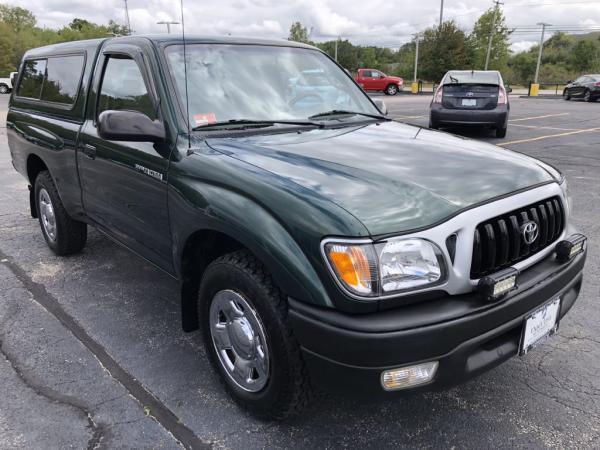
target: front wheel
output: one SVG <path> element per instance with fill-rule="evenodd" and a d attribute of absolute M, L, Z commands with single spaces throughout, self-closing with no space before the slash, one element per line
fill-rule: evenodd
<path fill-rule="evenodd" d="M 310 381 L 300 352 L 300 348 L 287 322 L 287 303 L 284 295 L 274 284 L 273 280 L 259 261 L 246 251 L 239 251 L 219 257 L 207 267 L 203 275 L 199 293 L 201 321 L 206 352 L 229 393 L 237 403 L 258 417 L 265 419 L 282 419 L 297 413 L 307 405 L 311 396 Z"/>
<path fill-rule="evenodd" d="M 74 220 L 68 215 L 63 205 L 53 180 L 48 171 L 41 171 L 35 179 L 35 193 L 37 213 L 43 235 L 50 249 L 56 254 L 61 256 L 76 253 L 82 250 L 86 243 L 87 237 L 87 224 Z"/>
<path fill-rule="evenodd" d="M 593 101 L 592 100 L 591 90 L 590 92 L 590 90 L 586 90 L 584 94 L 584 101 L 589 102 Z"/>
<path fill-rule="evenodd" d="M 393 84 L 391 84 L 387 86 L 384 92 L 385 92 L 385 94 L 392 96 L 397 94 L 399 90 L 397 85 Z"/>
<path fill-rule="evenodd" d="M 571 96 L 568 90 L 566 88 L 563 92 L 563 99 L 567 101 L 569 101 L 571 98 Z"/>
<path fill-rule="evenodd" d="M 9 90 L 8 86 L 4 84 L 0 84 L 0 94 L 5 94 L 9 92 Z"/>

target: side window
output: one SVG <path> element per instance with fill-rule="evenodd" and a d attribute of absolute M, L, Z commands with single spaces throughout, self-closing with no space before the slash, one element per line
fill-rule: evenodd
<path fill-rule="evenodd" d="M 368 78 L 372 76 L 371 73 L 372 72 L 368 70 L 364 70 L 363 73 L 363 77 Z"/>
<path fill-rule="evenodd" d="M 381 78 L 381 74 L 379 72 L 373 71 L 372 73 L 372 77 L 375 78 Z"/>
<path fill-rule="evenodd" d="M 110 57 L 106 63 L 100 91 L 97 112 L 98 115 L 105 110 L 124 110 L 137 111 L 146 115 L 153 120 L 157 118 L 154 109 L 151 98 L 148 92 L 140 69 L 137 64 L 133 59 L 120 57 Z"/>
<path fill-rule="evenodd" d="M 84 59 L 83 55 L 72 55 L 74 56 L 55 57 L 49 58 L 47 62 L 47 72 L 41 96 L 41 100 L 69 105 L 74 104 L 76 99 L 84 63 Z"/>
<path fill-rule="evenodd" d="M 39 99 L 43 85 L 46 68 L 46 59 L 39 59 L 37 60 L 31 60 L 25 61 L 22 75 L 17 90 L 17 96 L 35 99 Z"/>

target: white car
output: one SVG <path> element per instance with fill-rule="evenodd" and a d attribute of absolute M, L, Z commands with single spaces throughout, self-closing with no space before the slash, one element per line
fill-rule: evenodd
<path fill-rule="evenodd" d="M 15 79 L 18 73 L 19 72 L 11 72 L 9 78 L 0 78 L 0 94 L 5 94 L 10 93 L 13 87 L 13 79 Z"/>

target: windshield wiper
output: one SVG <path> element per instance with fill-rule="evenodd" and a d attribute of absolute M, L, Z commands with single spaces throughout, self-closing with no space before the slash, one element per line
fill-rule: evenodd
<path fill-rule="evenodd" d="M 233 119 L 225 121 L 221 121 L 193 127 L 192 131 L 226 130 L 241 130 L 253 128 L 258 128 L 269 127 L 278 124 L 300 126 L 312 126 L 322 128 L 323 125 L 315 122 L 307 121 L 281 120 L 261 120 L 239 119 Z"/>
<path fill-rule="evenodd" d="M 343 110 L 334 110 L 318 113 L 307 118 L 310 120 L 318 119 L 337 116 L 344 115 L 359 115 L 375 119 L 386 120 L 391 120 L 381 115 L 372 114 L 360 112 Z"/>

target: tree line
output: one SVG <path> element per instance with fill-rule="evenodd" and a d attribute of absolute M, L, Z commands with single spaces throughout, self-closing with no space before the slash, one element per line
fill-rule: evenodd
<path fill-rule="evenodd" d="M 42 28 L 37 26 L 37 20 L 32 12 L 24 8 L 4 4 L 0 4 L 0 76 L 7 77 L 10 72 L 17 70 L 24 54 L 28 49 L 62 42 L 129 34 L 129 30 L 124 26 L 112 21 L 105 25 L 99 25 L 83 19 L 74 18 L 67 26 L 58 29 Z"/>
<path fill-rule="evenodd" d="M 443 22 L 441 26 L 432 27 L 419 34 L 419 50 L 418 79 L 430 81 L 439 81 L 446 72 L 451 69 L 484 70 L 490 32 L 493 26 L 493 36 L 488 70 L 500 70 L 505 81 L 514 84 L 526 85 L 533 80 L 538 53 L 539 44 L 526 51 L 515 53 L 510 52 L 510 36 L 512 32 L 507 26 L 503 12 L 490 9 L 479 17 L 470 33 L 465 32 L 453 21 Z M 600 72 L 600 33 L 591 33 L 584 35 L 574 35 L 558 32 L 544 43 L 539 79 L 542 82 L 564 82 L 576 78 L 583 73 Z M 412 81 L 414 70 L 416 45 L 414 41 L 404 44 L 398 50 L 374 46 L 356 46 L 346 39 L 337 41 L 338 62 L 352 72 L 361 67 L 377 68 L 391 75 L 399 76 Z M 336 41 L 311 43 L 307 28 L 296 21 L 291 27 L 288 39 L 313 44 L 334 58 Z"/>
<path fill-rule="evenodd" d="M 418 79 L 438 82 L 446 71 L 452 69 L 480 70 L 484 68 L 490 31 L 494 25 L 492 45 L 488 69 L 501 71 L 505 80 L 514 84 L 526 84 L 533 79 L 539 46 L 534 46 L 530 50 L 514 54 L 509 51 L 511 30 L 507 27 L 503 13 L 499 9 L 494 20 L 494 9 L 489 9 L 479 17 L 470 33 L 465 32 L 453 21 L 445 21 L 441 27 L 430 27 L 419 35 L 419 52 Z M 36 18 L 32 12 L 22 7 L 0 4 L 0 76 L 5 77 L 12 71 L 17 70 L 23 55 L 28 49 L 61 42 L 129 34 L 127 27 L 112 21 L 105 25 L 93 23 L 83 19 L 75 18 L 66 26 L 56 29 L 38 27 Z M 585 35 L 571 35 L 557 32 L 545 42 L 539 80 L 549 82 L 563 82 L 575 78 L 585 72 L 600 72 L 600 33 L 592 33 Z M 337 41 L 338 62 L 347 69 L 354 70 L 360 67 L 377 68 L 391 75 L 412 79 L 414 70 L 415 42 L 409 42 L 396 49 L 373 46 L 356 46 L 346 39 Z M 336 50 L 336 41 L 313 43 L 305 26 L 296 21 L 290 28 L 289 40 L 312 43 L 333 57 Z"/>

